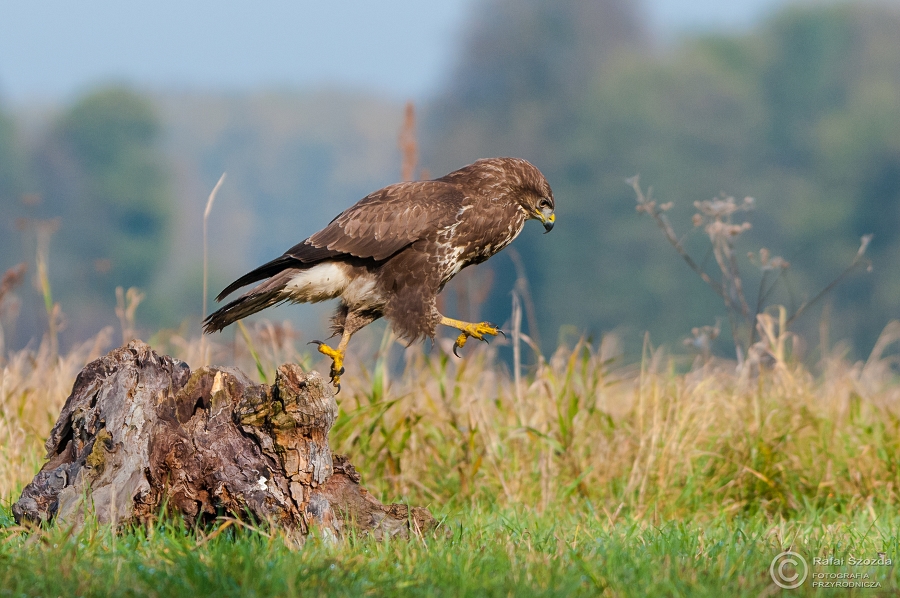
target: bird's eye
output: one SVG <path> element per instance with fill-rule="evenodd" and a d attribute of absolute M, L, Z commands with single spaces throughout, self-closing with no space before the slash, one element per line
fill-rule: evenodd
<path fill-rule="evenodd" d="M 542 198 L 539 203 L 539 205 L 538 205 L 540 209 L 549 209 L 551 206 L 549 200 L 546 198 Z"/>

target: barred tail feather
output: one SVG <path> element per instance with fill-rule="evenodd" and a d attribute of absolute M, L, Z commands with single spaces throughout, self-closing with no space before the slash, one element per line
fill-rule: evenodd
<path fill-rule="evenodd" d="M 203 328 L 205 333 L 211 333 L 220 331 L 230 324 L 271 306 L 284 301 L 280 292 L 271 292 L 256 294 L 251 292 L 229 303 L 211 314 L 205 319 Z"/>
<path fill-rule="evenodd" d="M 281 272 L 209 315 L 204 321 L 203 329 L 206 334 L 216 332 L 237 321 L 267 308 L 290 300 L 283 292 L 291 276 L 298 271 L 294 269 Z"/>
<path fill-rule="evenodd" d="M 236 290 L 242 287 L 268 278 L 292 266 L 298 265 L 298 260 L 289 256 L 282 256 L 263 265 L 244 275 L 229 285 L 216 297 L 216 301 L 220 301 Z"/>

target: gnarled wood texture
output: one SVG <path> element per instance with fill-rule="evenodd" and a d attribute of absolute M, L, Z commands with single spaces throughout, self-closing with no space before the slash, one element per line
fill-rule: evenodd
<path fill-rule="evenodd" d="M 192 372 L 186 363 L 156 353 L 141 341 L 133 341 L 84 367 L 46 443 L 48 460 L 12 508 L 17 521 L 45 522 L 53 520 L 78 527 L 90 515 L 107 524 L 148 523 L 164 509 L 181 515 L 191 524 L 223 514 L 269 522 L 302 537 L 313 527 L 339 538 L 349 525 L 380 538 L 427 531 L 436 525 L 427 509 L 382 504 L 359 485 L 360 476 L 345 457 L 331 454 L 327 436 L 338 412 L 332 388 L 314 371 L 306 373 L 292 363 L 278 368 L 274 385 L 254 384 L 238 369 L 212 366 Z"/>

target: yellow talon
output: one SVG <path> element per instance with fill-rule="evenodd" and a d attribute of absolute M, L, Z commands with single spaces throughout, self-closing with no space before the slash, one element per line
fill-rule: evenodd
<path fill-rule="evenodd" d="M 482 322 L 475 324 L 469 324 L 463 328 L 461 336 L 470 336 L 480 340 L 484 340 L 484 334 L 495 336 L 501 332 L 499 328 L 487 322 Z"/>
<path fill-rule="evenodd" d="M 454 345 L 454 353 L 456 353 L 456 349 L 464 347 L 468 338 L 467 334 L 463 332 L 457 338 Z"/>
<path fill-rule="evenodd" d="M 344 356 L 344 351 L 337 349 L 333 349 L 321 341 L 311 341 L 311 343 L 318 345 L 318 351 L 323 354 L 329 357 L 333 360 L 330 375 L 332 383 L 336 386 L 339 393 L 340 389 L 340 377 L 344 372 L 343 362 Z"/>
<path fill-rule="evenodd" d="M 442 324 L 456 328 L 461 331 L 455 342 L 453 349 L 453 353 L 458 357 L 457 349 L 462 348 L 466 343 L 469 336 L 486 342 L 485 335 L 495 336 L 503 333 L 498 327 L 488 322 L 474 323 L 469 323 L 444 317 L 440 320 Z"/>

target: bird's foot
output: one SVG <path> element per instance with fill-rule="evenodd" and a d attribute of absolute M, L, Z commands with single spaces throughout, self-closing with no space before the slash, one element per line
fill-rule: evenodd
<path fill-rule="evenodd" d="M 454 344 L 453 349 L 453 353 L 458 357 L 457 349 L 464 347 L 469 337 L 472 337 L 482 341 L 487 342 L 485 335 L 495 336 L 499 334 L 506 336 L 500 328 L 495 325 L 488 322 L 483 322 L 479 323 L 467 323 L 463 326 L 459 328 L 461 331 Z"/>
<path fill-rule="evenodd" d="M 323 354 L 331 358 L 333 362 L 330 373 L 331 381 L 336 388 L 336 395 L 340 392 L 341 387 L 340 382 L 340 377 L 345 371 L 343 365 L 344 351 L 333 349 L 321 341 L 314 340 L 309 343 L 318 345 L 318 351 Z"/>

